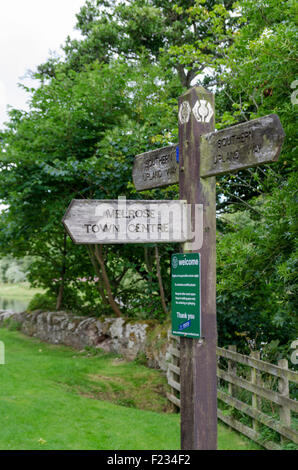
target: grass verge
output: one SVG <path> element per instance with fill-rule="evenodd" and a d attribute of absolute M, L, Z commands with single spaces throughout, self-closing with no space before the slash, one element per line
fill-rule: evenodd
<path fill-rule="evenodd" d="M 47 449 L 79 450 L 84 449 L 130 450 L 149 449 L 162 450 L 179 449 L 180 433 L 180 420 L 177 414 L 160 412 L 169 408 L 164 396 L 165 379 L 160 371 L 151 370 L 134 362 L 123 361 L 120 357 L 88 350 L 81 353 L 70 348 L 45 344 L 36 339 L 26 337 L 17 331 L 11 331 L 1 328 L 0 339 L 5 345 L 5 365 L 0 365 L 0 420 L 1 424 L 0 449 L 28 450 Z M 254 444 L 220 424 L 219 429 L 219 449 L 257 449 Z"/>

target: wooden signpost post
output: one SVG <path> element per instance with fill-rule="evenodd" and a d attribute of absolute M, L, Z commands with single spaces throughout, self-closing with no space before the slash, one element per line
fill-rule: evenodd
<path fill-rule="evenodd" d="M 201 87 L 193 87 L 179 98 L 179 144 L 148 152 L 136 156 L 133 171 L 133 180 L 137 191 L 179 183 L 180 201 L 132 201 L 105 201 L 73 200 L 63 219 L 64 226 L 75 243 L 141 243 L 184 242 L 185 262 L 182 255 L 182 265 L 192 263 L 194 267 L 187 275 L 201 282 L 193 281 L 193 291 L 184 292 L 176 291 L 176 304 L 180 305 L 182 295 L 189 300 L 188 304 L 200 309 L 199 318 L 194 310 L 187 316 L 196 320 L 198 324 L 190 335 L 181 336 L 191 326 L 191 321 L 176 322 L 173 333 L 180 335 L 181 429 L 181 450 L 206 450 L 217 449 L 217 397 L 216 352 L 217 337 L 216 324 L 216 219 L 215 176 L 274 161 L 278 158 L 284 137 L 284 133 L 278 117 L 274 114 L 253 120 L 218 132 L 214 132 L 214 95 Z M 188 211 L 181 210 L 186 201 L 192 207 L 203 207 L 203 217 L 196 217 L 196 210 L 191 211 L 191 220 L 186 220 Z M 203 242 L 198 245 L 191 242 L 191 236 L 203 230 Z M 177 320 L 185 315 L 177 310 Z M 199 274 L 195 269 L 195 263 L 200 266 Z M 177 269 L 177 276 L 186 276 Z M 179 264 L 180 254 L 174 262 Z M 172 204 L 172 210 L 167 208 Z"/>
<path fill-rule="evenodd" d="M 216 352 L 217 337 L 216 326 L 216 200 L 215 177 L 205 178 L 200 178 L 200 167 L 203 156 L 201 152 L 200 141 L 202 135 L 214 130 L 214 95 L 199 87 L 190 90 L 179 98 L 179 178 L 180 198 L 186 199 L 188 203 L 194 205 L 203 204 L 203 245 L 199 251 L 201 260 L 201 340 L 180 337 L 181 430 L 181 449 L 198 450 L 217 449 L 217 397 Z M 197 224 L 195 219 L 192 224 Z"/>

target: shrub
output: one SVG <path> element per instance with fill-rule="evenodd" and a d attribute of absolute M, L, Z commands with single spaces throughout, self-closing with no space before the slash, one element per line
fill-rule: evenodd
<path fill-rule="evenodd" d="M 39 293 L 34 296 L 31 300 L 29 304 L 27 309 L 29 312 L 32 311 L 40 309 L 43 310 L 55 310 L 56 308 L 56 298 L 48 291 L 40 295 Z"/>

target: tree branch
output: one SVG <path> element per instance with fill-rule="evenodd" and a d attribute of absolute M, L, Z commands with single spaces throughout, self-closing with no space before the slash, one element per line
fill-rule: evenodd
<path fill-rule="evenodd" d="M 164 291 L 162 279 L 161 275 L 160 266 L 159 251 L 157 246 L 155 246 L 155 256 L 157 268 L 157 274 L 159 286 L 160 293 L 163 310 L 166 315 L 168 315 L 168 312 L 166 304 Z"/>
<path fill-rule="evenodd" d="M 121 317 L 122 313 L 118 305 L 115 301 L 113 296 L 109 279 L 105 268 L 105 264 L 102 253 L 102 245 L 95 245 L 95 254 L 96 258 L 100 265 L 102 274 L 103 281 L 107 292 L 109 304 L 116 315 L 117 317 Z"/>
<path fill-rule="evenodd" d="M 109 305 L 108 299 L 106 297 L 103 287 L 102 288 L 103 282 L 102 275 L 99 268 L 94 254 L 90 245 L 87 245 L 87 249 L 90 257 L 90 259 L 94 268 L 95 272 L 99 279 L 97 283 L 96 282 L 96 287 L 105 305 Z"/>

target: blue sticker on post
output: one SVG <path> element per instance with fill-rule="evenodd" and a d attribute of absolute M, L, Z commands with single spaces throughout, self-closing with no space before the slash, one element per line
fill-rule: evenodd
<path fill-rule="evenodd" d="M 191 322 L 190 320 L 188 321 L 183 323 L 179 325 L 179 329 L 180 331 L 190 327 L 191 326 Z"/>
<path fill-rule="evenodd" d="M 176 162 L 179 163 L 179 146 L 177 146 L 176 149 Z"/>

